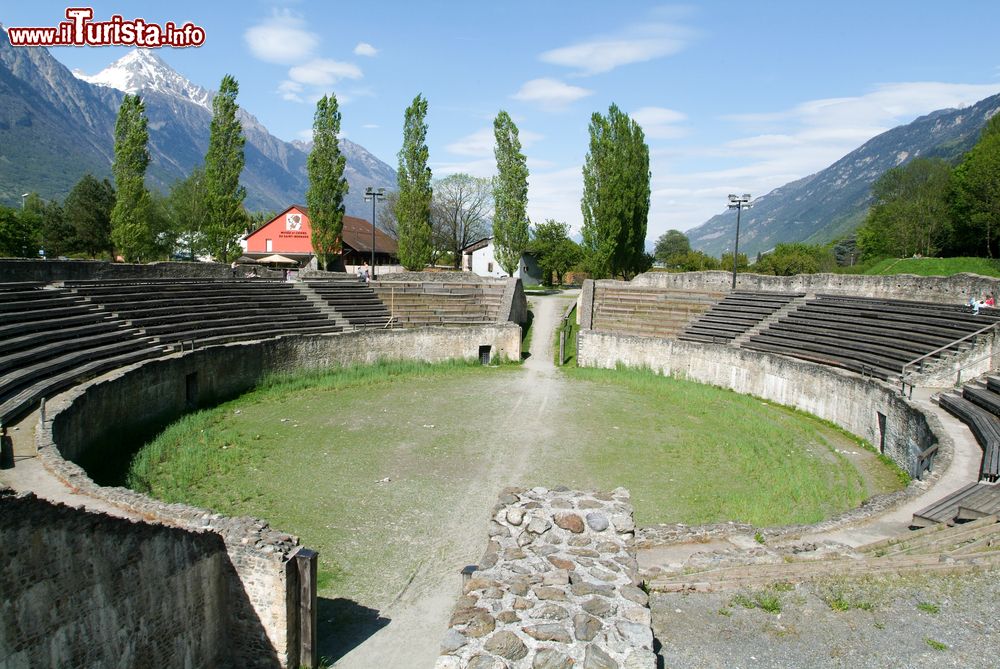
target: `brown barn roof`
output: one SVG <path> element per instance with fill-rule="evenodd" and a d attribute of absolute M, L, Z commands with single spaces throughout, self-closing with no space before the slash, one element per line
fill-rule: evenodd
<path fill-rule="evenodd" d="M 364 219 L 348 216 L 344 216 L 343 223 L 342 239 L 345 245 L 359 252 L 370 252 L 372 245 L 372 225 Z M 398 242 L 376 228 L 375 233 L 375 252 L 388 254 L 394 256 L 398 255 Z"/>

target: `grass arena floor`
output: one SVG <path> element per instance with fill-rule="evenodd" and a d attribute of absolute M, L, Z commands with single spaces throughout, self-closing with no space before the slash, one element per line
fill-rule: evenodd
<path fill-rule="evenodd" d="M 185 502 L 232 515 L 253 515 L 300 537 L 304 544 L 320 552 L 320 595 L 380 610 L 401 598 L 418 572 L 439 568 L 457 572 L 463 559 L 474 562 L 485 546 L 487 514 L 501 487 L 511 485 L 612 489 L 620 485 L 631 489 L 638 524 L 741 520 L 759 525 L 813 522 L 858 505 L 866 496 L 903 487 L 902 476 L 851 436 L 813 417 L 733 392 L 640 372 L 579 369 L 555 371 L 544 381 L 516 364 L 490 368 L 461 363 L 436 365 L 398 363 L 273 379 L 234 401 L 184 417 L 144 447 L 132 462 L 128 485 L 163 500 Z"/>

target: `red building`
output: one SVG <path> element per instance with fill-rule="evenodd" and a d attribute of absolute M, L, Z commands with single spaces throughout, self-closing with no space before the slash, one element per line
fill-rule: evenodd
<path fill-rule="evenodd" d="M 307 208 L 300 205 L 293 205 L 268 222 L 245 236 L 245 256 L 257 259 L 274 254 L 278 254 L 299 262 L 302 267 L 312 260 L 311 228 Z M 365 262 L 371 262 L 373 235 L 372 225 L 365 219 L 344 215 L 342 232 L 343 260 L 344 265 L 359 265 Z M 398 260 L 398 246 L 396 241 L 378 229 L 374 231 L 375 265 L 397 264 Z"/>

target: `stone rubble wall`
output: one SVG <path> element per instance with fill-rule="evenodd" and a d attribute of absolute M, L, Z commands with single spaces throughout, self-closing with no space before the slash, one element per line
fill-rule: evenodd
<path fill-rule="evenodd" d="M 786 277 L 745 273 L 738 273 L 737 278 L 737 291 L 797 292 L 844 295 L 873 298 L 925 301 L 964 305 L 969 297 L 1000 292 L 1000 279 L 967 273 L 962 273 L 946 277 L 934 276 L 925 277 L 908 274 L 886 275 L 827 274 L 808 274 Z M 648 272 L 636 276 L 630 285 L 677 290 L 730 291 L 732 272 L 720 271 L 678 273 Z"/>
<path fill-rule="evenodd" d="M 201 278 L 224 279 L 232 278 L 231 266 L 223 263 L 195 262 L 157 262 L 145 264 L 135 263 L 114 263 L 105 261 L 71 260 L 0 259 L 0 282 L 18 282 L 35 281 L 47 283 L 75 280 L 103 280 L 184 279 Z M 284 274 L 279 270 L 272 270 L 259 266 L 240 266 L 237 273 L 242 277 L 252 272 L 262 278 L 281 278 Z"/>
<path fill-rule="evenodd" d="M 901 396 L 895 386 L 824 365 L 723 345 L 580 331 L 578 359 L 580 366 L 614 369 L 618 366 L 649 369 L 657 373 L 725 388 L 798 409 L 830 421 L 879 448 L 913 478 L 928 478 L 927 470 L 932 464 L 935 471 L 945 471 L 952 451 L 951 441 L 934 416 L 923 412 L 918 405 Z M 884 435 L 881 431 L 879 414 L 885 416 Z"/>
<path fill-rule="evenodd" d="M 190 408 L 187 378 L 197 375 L 197 406 L 211 406 L 244 393 L 269 374 L 372 363 L 395 358 L 434 361 L 477 357 L 479 345 L 490 344 L 496 358 L 511 359 L 520 354 L 520 328 L 512 323 L 463 328 L 422 328 L 411 330 L 365 331 L 333 335 L 307 336 L 299 335 L 196 349 L 130 365 L 77 386 L 46 402 L 46 420 L 37 427 L 34 438 L 40 462 L 72 490 L 107 502 L 144 521 L 127 526 L 138 532 L 149 531 L 144 526 L 172 528 L 213 538 L 219 569 L 205 573 L 206 584 L 226 592 L 221 634 L 197 627 L 197 615 L 178 617 L 177 625 L 194 635 L 204 632 L 209 644 L 233 649 L 228 659 L 238 667 L 298 667 L 298 607 L 299 585 L 293 557 L 300 550 L 299 539 L 270 527 L 265 521 L 248 517 L 232 518 L 184 504 L 167 504 L 125 488 L 100 486 L 76 463 L 116 456 L 107 450 L 178 418 Z M 182 606 L 185 590 L 161 592 L 162 606 Z M 137 578 L 156 573 L 155 565 L 138 571 Z M 94 552 L 114 551 L 95 539 Z M 214 662 L 196 663 L 190 666 L 213 666 Z M 99 586 L 108 589 L 118 586 L 109 582 Z M 140 585 L 156 587 L 155 580 Z M 94 513 L 97 523 L 103 514 Z"/>
<path fill-rule="evenodd" d="M 655 669 L 656 663 L 647 594 L 640 588 L 634 544 L 635 527 L 629 492 L 621 487 L 612 493 L 571 491 L 565 488 L 508 488 L 502 494 L 489 524 L 490 541 L 480 566 L 465 583 L 441 646 L 442 653 L 434 669 Z"/>
<path fill-rule="evenodd" d="M 242 596 L 227 589 L 225 548 L 217 535 L 121 518 L 42 500 L 30 493 L 21 494 L 0 490 L 0 661 L 0 666 L 11 668 L 87 666 L 154 667 L 166 661 L 176 667 L 277 666 L 273 649 L 248 663 L 232 663 L 238 639 L 229 633 L 230 612 L 239 605 L 232 600 Z"/>

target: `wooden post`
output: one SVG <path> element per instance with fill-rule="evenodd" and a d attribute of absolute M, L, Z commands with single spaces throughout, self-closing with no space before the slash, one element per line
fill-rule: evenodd
<path fill-rule="evenodd" d="M 299 586 L 299 666 L 311 669 L 316 669 L 318 665 L 317 630 L 317 573 L 318 553 L 314 550 L 302 548 L 294 555 L 298 572 Z"/>
<path fill-rule="evenodd" d="M 565 320 L 563 321 L 564 327 L 560 331 L 559 361 L 560 366 L 564 365 L 565 361 L 565 349 L 566 339 Z"/>

